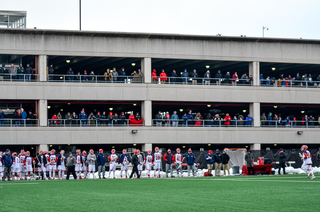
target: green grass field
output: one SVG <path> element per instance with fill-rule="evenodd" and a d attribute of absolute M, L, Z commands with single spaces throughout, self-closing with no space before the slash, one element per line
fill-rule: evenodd
<path fill-rule="evenodd" d="M 244 176 L 200 178 L 146 179 L 134 179 L 80 180 L 30 181 L 0 182 L 0 211 L 6 212 L 13 211 L 106 211 L 218 211 L 319 211 L 320 203 L 320 174 L 316 175 L 316 179 L 312 181 L 305 175 L 265 176 Z"/>

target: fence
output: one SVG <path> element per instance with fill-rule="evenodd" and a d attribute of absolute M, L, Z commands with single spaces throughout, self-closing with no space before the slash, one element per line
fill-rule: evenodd
<path fill-rule="evenodd" d="M 39 127 L 39 119 L 1 119 L 0 122 L 0 127 Z"/>
<path fill-rule="evenodd" d="M 219 86 L 224 85 L 243 86 L 252 86 L 252 80 L 248 79 L 238 79 L 236 80 L 224 78 L 203 78 L 197 77 L 199 78 L 185 77 L 165 77 L 167 78 L 162 77 L 158 77 L 155 80 L 153 76 L 151 81 L 155 84 L 182 84 L 189 85 L 187 84 L 198 85 L 217 85 Z"/>
<path fill-rule="evenodd" d="M 269 87 L 292 87 L 311 88 L 315 88 L 320 87 L 320 81 L 309 81 L 303 80 L 290 80 L 282 79 L 284 80 L 276 79 L 268 79 L 266 80 L 260 80 L 260 86 Z"/>
<path fill-rule="evenodd" d="M 291 121 L 293 120 L 288 121 L 282 120 L 283 121 L 275 120 L 262 120 L 261 123 L 261 127 L 273 127 L 278 128 L 282 127 L 293 128 L 316 128 L 320 127 L 320 122 L 318 121 Z"/>
<path fill-rule="evenodd" d="M 66 119 L 48 119 L 48 126 L 51 127 L 120 127 L 139 126 L 143 126 L 143 124 L 132 124 L 129 119 L 74 119 L 70 120 Z"/>
<path fill-rule="evenodd" d="M 17 82 L 38 82 L 39 80 L 38 74 L 15 74 L 17 75 L 11 74 L 2 74 L 4 73 L 0 74 L 0 81 L 4 81 Z"/>
<path fill-rule="evenodd" d="M 157 127 L 253 127 L 253 121 L 239 120 L 232 120 L 228 121 L 222 120 L 214 120 L 210 119 L 194 120 L 196 119 L 191 120 L 187 120 L 181 119 L 177 120 L 153 119 L 152 122 L 152 126 Z"/>
<path fill-rule="evenodd" d="M 137 76 L 114 76 L 94 75 L 65 75 L 53 74 L 49 74 L 48 77 L 48 81 L 51 82 L 65 82 L 84 83 L 143 83 L 143 77 Z"/>

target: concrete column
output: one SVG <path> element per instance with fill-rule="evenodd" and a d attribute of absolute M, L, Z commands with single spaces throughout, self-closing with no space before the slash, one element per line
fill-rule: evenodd
<path fill-rule="evenodd" d="M 39 152 L 40 150 L 47 151 L 49 150 L 48 145 L 39 145 Z"/>
<path fill-rule="evenodd" d="M 47 55 L 39 55 L 38 60 L 38 73 L 40 78 L 39 79 L 44 82 L 47 81 Z"/>
<path fill-rule="evenodd" d="M 146 151 L 151 150 L 152 150 L 152 144 L 150 143 L 145 143 L 147 144 L 143 144 L 142 147 L 142 151 L 148 152 Z"/>
<path fill-rule="evenodd" d="M 254 143 L 256 144 L 251 144 L 250 146 L 250 150 L 261 150 L 261 144 L 259 143 Z"/>
<path fill-rule="evenodd" d="M 260 86 L 260 66 L 259 62 L 254 61 L 254 62 L 249 63 L 249 75 L 252 75 L 253 79 L 253 86 Z"/>
<path fill-rule="evenodd" d="M 253 117 L 254 121 L 254 122 L 253 126 L 256 127 L 260 127 L 260 103 L 251 103 L 249 106 L 249 112 L 252 117 Z"/>
<path fill-rule="evenodd" d="M 40 121 L 40 126 L 47 126 L 48 118 L 48 107 L 47 109 L 48 105 L 47 100 L 39 100 L 38 105 L 38 117 Z"/>
<path fill-rule="evenodd" d="M 151 58 L 143 58 L 141 61 L 141 70 L 144 76 L 144 83 L 151 84 Z"/>
<path fill-rule="evenodd" d="M 141 107 L 141 111 L 142 117 L 144 120 L 145 126 L 150 126 L 148 127 L 152 126 L 152 101 L 147 100 L 143 102 L 142 101 Z"/>

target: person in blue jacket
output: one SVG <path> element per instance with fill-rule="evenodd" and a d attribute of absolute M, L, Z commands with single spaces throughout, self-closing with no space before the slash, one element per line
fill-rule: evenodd
<path fill-rule="evenodd" d="M 4 174 L 2 180 L 5 181 L 6 176 L 8 179 L 8 181 L 10 181 L 11 169 L 11 167 L 13 163 L 13 158 L 11 154 L 10 155 L 10 151 L 8 148 L 6 151 L 6 154 L 2 156 L 1 161 L 4 167 Z"/>
<path fill-rule="evenodd" d="M 102 173 L 103 179 L 107 179 L 105 177 L 105 165 L 106 161 L 105 156 L 103 153 L 103 149 L 99 149 L 99 154 L 97 156 L 98 172 L 99 179 L 101 179 L 101 171 Z"/>
<path fill-rule="evenodd" d="M 207 163 L 208 172 L 208 176 L 211 176 L 212 174 L 211 175 L 213 167 L 214 159 L 212 152 L 212 150 L 209 150 L 207 156 L 206 154 L 205 159 Z"/>
<path fill-rule="evenodd" d="M 248 114 L 248 116 L 246 118 L 246 123 L 245 121 L 246 126 L 251 126 L 254 119 L 250 116 L 250 114 Z"/>
<path fill-rule="evenodd" d="M 188 173 L 188 177 L 190 177 L 190 169 L 192 169 L 192 174 L 195 178 L 196 176 L 194 172 L 194 165 L 196 157 L 195 156 L 192 152 L 192 150 L 190 147 L 188 150 L 188 153 L 185 158 L 187 163 Z"/>
<path fill-rule="evenodd" d="M 185 69 L 181 76 L 182 78 L 183 83 L 186 84 L 188 83 L 188 79 L 189 75 L 187 71 L 187 69 Z"/>
<path fill-rule="evenodd" d="M 85 112 L 84 107 L 79 115 L 80 122 L 80 126 L 85 126 L 87 121 L 87 117 L 88 118 L 86 113 Z"/>
<path fill-rule="evenodd" d="M 24 108 L 21 108 L 21 115 L 22 121 L 21 119 L 21 124 L 24 124 L 27 117 L 27 113 L 25 112 Z"/>

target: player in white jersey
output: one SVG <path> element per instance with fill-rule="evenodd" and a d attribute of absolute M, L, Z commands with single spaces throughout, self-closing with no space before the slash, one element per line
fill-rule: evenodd
<path fill-rule="evenodd" d="M 91 148 L 87 157 L 88 167 L 88 172 L 87 179 L 91 178 L 90 177 L 90 173 L 92 173 L 93 177 L 94 180 L 95 178 L 95 169 L 96 155 L 94 154 L 94 150 L 92 149 Z"/>
<path fill-rule="evenodd" d="M 140 176 L 140 178 L 143 170 L 144 159 L 142 154 L 141 154 L 139 149 L 136 151 L 138 151 L 138 155 L 137 156 L 139 160 L 139 163 L 137 169 L 138 167 L 139 174 Z"/>
<path fill-rule="evenodd" d="M 16 152 L 15 152 L 12 154 L 13 158 L 13 175 L 15 178 L 15 180 L 17 180 L 17 176 L 19 172 L 20 174 L 20 164 L 19 157 L 18 157 Z M 1 155 L 0 157 L 1 159 Z"/>
<path fill-rule="evenodd" d="M 177 177 L 183 177 L 182 169 L 182 165 L 183 157 L 180 153 L 180 149 L 178 147 L 176 150 L 176 154 L 174 156 L 174 161 L 177 173 Z M 180 175 L 179 173 L 180 171 Z"/>
<path fill-rule="evenodd" d="M 27 180 L 27 178 L 29 175 L 30 177 L 33 171 L 32 166 L 32 165 L 36 163 L 35 162 L 34 159 L 30 156 L 30 152 L 28 151 L 26 151 L 25 154 L 26 156 L 24 161 L 25 167 L 25 174 L 26 172 L 25 180 Z"/>
<path fill-rule="evenodd" d="M 303 145 L 301 148 L 302 154 L 300 152 L 299 155 L 303 161 L 303 163 L 301 169 L 307 172 L 308 174 L 308 179 L 311 175 L 312 176 L 311 180 L 315 179 L 315 178 L 312 168 L 312 156 L 308 150 L 307 151 L 308 147 L 307 145 Z"/>
<path fill-rule="evenodd" d="M 115 175 L 116 167 L 118 159 L 118 156 L 114 153 L 116 153 L 116 150 L 114 149 L 112 149 L 111 152 L 112 153 L 109 157 L 108 155 L 108 160 L 110 161 L 109 166 L 109 178 L 111 178 L 111 170 L 113 173 L 113 179 L 115 179 Z"/>
<path fill-rule="evenodd" d="M 39 153 L 39 155 L 37 157 L 38 173 L 38 176 L 40 180 L 41 178 L 41 171 L 43 175 L 42 176 L 42 180 L 45 180 L 46 178 L 46 171 L 47 159 L 45 155 L 43 154 L 47 151 L 40 150 Z"/>
<path fill-rule="evenodd" d="M 82 165 L 81 170 L 83 173 L 85 179 L 87 175 L 87 163 L 88 165 L 87 158 L 87 153 L 88 152 L 84 151 L 82 153 Z"/>
<path fill-rule="evenodd" d="M 25 167 L 24 162 L 26 157 L 25 155 L 25 151 L 23 150 L 21 150 L 19 159 L 20 165 L 20 175 L 19 173 L 20 180 L 23 180 L 25 175 Z"/>
<path fill-rule="evenodd" d="M 125 175 L 127 179 L 128 164 L 130 163 L 130 158 L 128 154 L 127 153 L 126 149 L 123 149 L 121 156 L 120 154 L 119 162 L 117 163 L 121 164 L 121 169 L 120 174 L 122 179 L 122 171 L 125 171 Z"/>
<path fill-rule="evenodd" d="M 3 175 L 4 168 L 2 162 L 2 156 L 3 154 L 1 150 L 0 153 L 0 178 L 1 176 L 0 181 L 2 179 Z"/>
<path fill-rule="evenodd" d="M 49 170 L 49 179 L 55 179 L 55 172 L 57 167 L 56 166 L 56 165 L 58 158 L 55 154 L 57 152 L 53 149 L 52 148 L 51 153 L 49 159 L 49 165 L 50 163 Z"/>
<path fill-rule="evenodd" d="M 152 166 L 153 162 L 153 158 L 152 151 L 150 150 L 148 150 L 148 153 L 145 157 L 145 162 L 147 173 L 149 179 L 150 177 L 150 173 Z"/>
<path fill-rule="evenodd" d="M 50 155 L 48 151 L 44 151 L 44 152 L 46 159 L 46 163 L 45 167 L 46 173 L 46 179 L 49 179 L 49 174 L 50 164 L 49 163 L 50 159 Z"/>
<path fill-rule="evenodd" d="M 81 174 L 82 158 L 83 157 L 79 154 L 81 154 L 81 150 L 77 149 L 79 150 L 76 150 L 75 161 L 76 159 L 75 170 L 77 177 L 77 179 L 82 179 Z"/>
<path fill-rule="evenodd" d="M 158 170 L 158 176 L 160 179 L 161 175 L 160 177 L 161 161 L 162 155 L 159 151 L 159 149 L 157 146 L 155 149 L 155 153 L 153 154 L 154 158 L 153 156 L 154 160 L 154 177 L 156 177 L 156 173 Z"/>
<path fill-rule="evenodd" d="M 65 168 L 65 164 L 66 158 L 64 154 L 65 152 L 66 151 L 62 150 L 61 149 L 60 154 L 58 157 L 58 173 L 59 179 L 63 179 L 64 177 Z"/>

